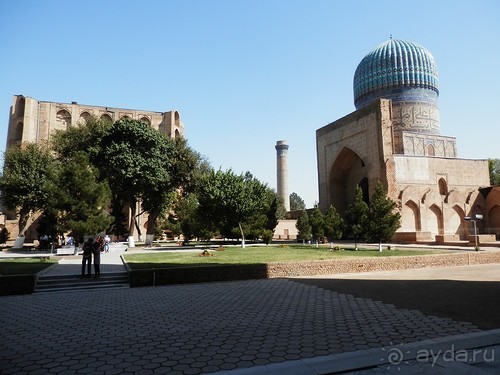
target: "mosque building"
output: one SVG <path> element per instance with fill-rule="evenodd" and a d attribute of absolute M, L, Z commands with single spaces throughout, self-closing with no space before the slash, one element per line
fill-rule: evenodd
<path fill-rule="evenodd" d="M 355 111 L 317 130 L 316 139 L 320 210 L 326 210 L 331 204 L 343 215 L 353 199 L 356 186 L 360 186 L 365 200 L 369 200 L 378 181 L 382 182 L 390 198 L 397 203 L 401 214 L 401 225 L 393 240 L 397 242 L 452 242 L 470 239 L 472 224 L 468 219 L 477 218 L 477 231 L 483 242 L 495 240 L 495 235 L 500 236 L 500 205 L 499 192 L 490 188 L 488 161 L 459 158 L 455 138 L 440 134 L 438 70 L 434 59 L 430 52 L 417 43 L 392 38 L 367 54 L 358 65 L 354 75 L 353 83 Z"/>

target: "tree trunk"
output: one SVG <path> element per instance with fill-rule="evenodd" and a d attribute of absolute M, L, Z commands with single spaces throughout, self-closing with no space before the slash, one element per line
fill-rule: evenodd
<path fill-rule="evenodd" d="M 135 247 L 134 232 L 135 234 L 135 223 L 136 205 L 136 201 L 137 200 L 133 199 L 129 201 L 130 203 L 130 220 L 129 224 L 128 243 L 128 247 Z"/>
<path fill-rule="evenodd" d="M 25 239 L 25 233 L 27 229 L 27 225 L 29 217 L 29 209 L 22 207 L 19 212 L 18 231 L 18 237 L 17 237 L 13 246 L 14 249 L 22 249 L 24 245 Z"/>
<path fill-rule="evenodd" d="M 145 245 L 152 245 L 154 239 L 156 219 L 157 219 L 160 213 L 160 208 L 158 207 L 153 209 L 149 212 L 149 214 L 147 224 L 146 238 Z"/>
<path fill-rule="evenodd" d="M 245 248 L 245 237 L 241 223 L 240 222 L 238 223 L 242 237 L 241 247 L 244 248 Z"/>

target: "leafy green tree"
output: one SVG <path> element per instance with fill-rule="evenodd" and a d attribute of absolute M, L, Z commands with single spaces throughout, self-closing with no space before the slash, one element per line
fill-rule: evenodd
<path fill-rule="evenodd" d="M 359 239 L 364 238 L 368 223 L 368 215 L 369 209 L 368 204 L 364 201 L 363 196 L 363 191 L 358 185 L 355 190 L 355 195 L 353 201 L 348 208 L 346 215 L 348 232 L 354 237 L 355 243 L 355 250 L 358 250 L 358 243 Z"/>
<path fill-rule="evenodd" d="M 124 212 L 124 208 L 126 205 L 123 198 L 115 192 L 112 196 L 111 201 L 111 209 L 110 213 L 112 218 L 112 222 L 105 232 L 112 233 L 120 238 L 127 235 L 128 231 L 128 213 Z M 127 209 L 128 212 L 128 206 Z"/>
<path fill-rule="evenodd" d="M 330 243 L 341 238 L 343 234 L 345 227 L 344 221 L 340 215 L 332 205 L 327 209 L 324 215 L 324 234 L 328 239 Z"/>
<path fill-rule="evenodd" d="M 99 154 L 99 165 L 101 165 L 101 171 L 105 171 L 108 181 L 114 193 L 120 196 L 129 207 L 131 213 L 128 228 L 129 246 L 134 248 L 135 221 L 138 203 L 142 201 L 147 194 L 155 197 L 155 203 L 160 204 L 163 197 L 158 198 L 157 193 L 162 192 L 162 187 L 169 186 L 171 165 L 171 157 L 174 147 L 166 136 L 140 121 L 129 119 L 123 119 L 114 123 L 106 134 L 101 138 L 101 150 Z"/>
<path fill-rule="evenodd" d="M 319 243 L 323 239 L 324 235 L 324 229 L 325 225 L 324 220 L 324 216 L 319 209 L 318 205 L 315 205 L 314 209 L 310 212 L 309 217 L 309 222 L 311 226 L 311 230 L 313 239 L 316 243 L 317 247 Z"/>
<path fill-rule="evenodd" d="M 381 241 L 389 241 L 400 226 L 400 221 L 401 217 L 400 213 L 396 210 L 397 204 L 388 197 L 380 180 L 375 187 L 375 191 L 371 199 L 369 206 L 367 232 L 368 240 L 379 243 L 379 251 L 382 251 Z"/>
<path fill-rule="evenodd" d="M 142 197 L 142 203 L 143 207 L 149 214 L 147 226 L 146 244 L 150 244 L 154 236 L 156 220 L 160 215 L 165 214 L 172 207 L 173 201 L 177 193 L 185 194 L 196 189 L 194 180 L 200 160 L 198 154 L 189 148 L 185 139 L 181 138 L 174 139 L 166 138 L 167 143 L 171 143 L 171 147 L 168 148 L 169 153 L 164 160 L 165 164 L 163 167 L 168 171 L 168 178 L 160 183 L 150 187 Z"/>
<path fill-rule="evenodd" d="M 110 122 L 100 119 L 95 116 L 91 116 L 81 123 L 76 126 L 71 126 L 64 130 L 56 130 L 52 136 L 51 147 L 56 153 L 59 160 L 65 160 L 72 157 L 74 154 L 83 152 L 88 155 L 89 162 L 97 167 L 105 173 L 106 171 L 105 165 L 98 165 L 98 157 L 101 151 L 102 146 L 101 142 L 103 137 L 108 133 L 112 125 Z"/>
<path fill-rule="evenodd" d="M 292 192 L 289 197 L 290 201 L 290 210 L 305 210 L 306 206 L 306 205 L 304 201 L 297 193 L 293 192 Z"/>
<path fill-rule="evenodd" d="M 232 170 L 224 171 L 218 170 L 217 172 L 213 171 L 206 176 L 201 187 L 198 199 L 200 204 L 199 209 L 201 213 L 205 216 L 207 222 L 216 223 L 224 235 L 230 234 L 233 228 L 238 227 L 242 238 L 241 246 L 245 248 L 245 234 L 243 229 L 243 225 L 247 220 L 258 212 L 263 211 L 267 209 L 267 186 L 256 179 L 248 172 L 237 176 Z"/>
<path fill-rule="evenodd" d="M 167 229 L 171 229 L 174 235 L 178 235 L 182 234 L 186 243 L 195 238 L 207 240 L 217 235 L 217 230 L 214 225 L 212 225 L 204 220 L 203 213 L 198 208 L 199 204 L 196 192 L 182 195 L 178 195 L 173 207 L 173 211 L 169 216 Z"/>
<path fill-rule="evenodd" d="M 488 159 L 489 170 L 490 174 L 490 182 L 491 186 L 500 185 L 500 159 Z"/>
<path fill-rule="evenodd" d="M 56 190 L 53 195 L 54 199 L 51 203 L 51 207 L 58 210 L 58 232 L 62 233 L 70 231 L 77 240 L 87 234 L 93 234 L 103 232 L 111 223 L 113 219 L 107 212 L 111 193 L 107 181 L 98 181 L 99 171 L 94 167 L 90 165 L 88 157 L 86 153 L 80 151 L 73 154 L 62 164 L 58 171 Z"/>
<path fill-rule="evenodd" d="M 19 216 L 18 229 L 19 227 L 19 234 L 13 248 L 22 248 L 24 243 L 24 237 L 30 216 L 36 212 L 45 208 L 52 192 L 54 191 L 53 186 L 55 178 L 55 161 L 47 147 L 37 144 L 24 144 L 20 147 L 12 147 L 7 150 L 4 155 L 4 170 L 0 180 L 1 199 L 4 205 L 8 210 L 15 211 Z"/>
<path fill-rule="evenodd" d="M 303 241 L 303 243 L 310 240 L 311 236 L 312 230 L 311 226 L 309 222 L 309 216 L 305 210 L 302 210 L 302 211 L 296 222 L 296 227 L 298 231 L 297 239 Z"/>

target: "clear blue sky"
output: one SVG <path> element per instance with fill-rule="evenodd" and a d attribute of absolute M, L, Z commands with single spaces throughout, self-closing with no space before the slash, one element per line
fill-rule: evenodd
<path fill-rule="evenodd" d="M 5 148 L 9 111 L 13 94 L 22 94 L 40 100 L 160 111 L 179 110 L 190 146 L 207 157 L 215 168 L 232 169 L 237 173 L 249 171 L 271 187 L 276 188 L 276 140 L 287 140 L 289 144 L 289 192 L 297 192 L 311 208 L 318 198 L 315 134 L 317 129 L 353 111 L 352 79 L 357 65 L 366 54 L 391 37 L 417 42 L 432 52 L 438 65 L 440 92 L 441 134 L 456 137 L 459 156 L 466 158 L 500 158 L 500 120 L 496 113 L 500 108 L 500 2 L 496 0 L 456 1 L 407 1 L 231 0 L 120 0 L 0 0 L 0 150 Z"/>

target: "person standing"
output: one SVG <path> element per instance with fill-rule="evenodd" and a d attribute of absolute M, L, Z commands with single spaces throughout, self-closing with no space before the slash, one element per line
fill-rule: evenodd
<path fill-rule="evenodd" d="M 93 245 L 93 240 L 94 239 L 90 238 L 84 243 L 83 247 L 82 260 L 82 272 L 81 277 L 84 278 L 85 276 L 85 268 L 87 268 L 87 277 L 91 277 L 91 265 L 92 261 Z"/>
<path fill-rule="evenodd" d="M 96 278 L 100 277 L 100 253 L 103 249 L 103 240 L 102 236 L 98 236 L 96 240 L 93 245 L 92 250 L 94 260 L 94 277 Z"/>
<path fill-rule="evenodd" d="M 111 240 L 108 234 L 106 234 L 104 238 L 104 252 L 109 252 L 109 244 L 111 241 Z"/>

